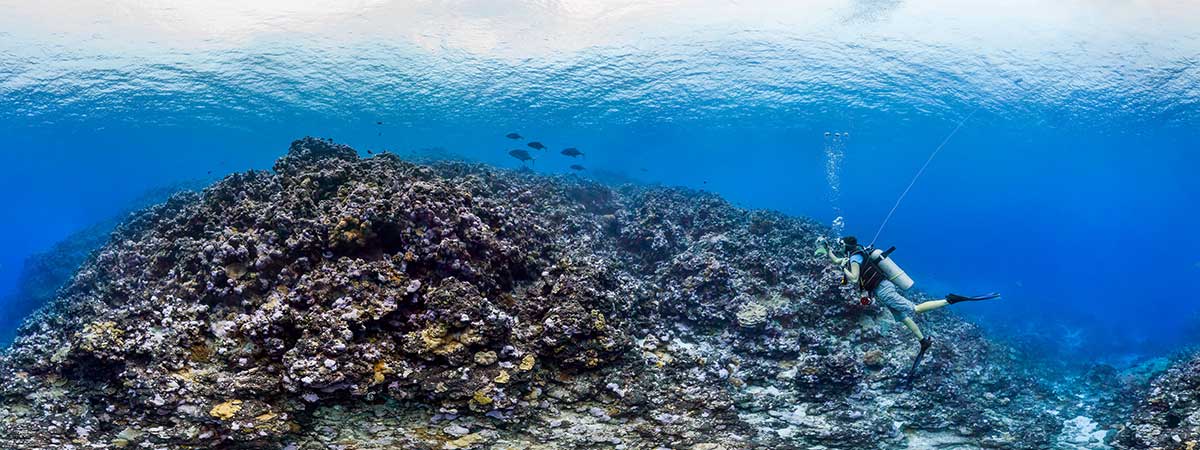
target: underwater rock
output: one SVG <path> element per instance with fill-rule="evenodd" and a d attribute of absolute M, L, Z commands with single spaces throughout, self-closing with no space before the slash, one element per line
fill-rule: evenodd
<path fill-rule="evenodd" d="M 82 448 L 111 446 L 324 449 L 352 442 L 360 448 L 825 448 L 830 449 L 907 448 L 933 441 L 1000 449 L 1048 448 L 1059 437 L 1064 421 L 1047 410 L 1059 399 L 1002 346 L 987 341 L 976 327 L 941 311 L 920 318 L 937 340 L 915 381 L 901 383 L 918 345 L 902 326 L 885 333 L 859 320 L 872 312 L 839 285 L 837 272 L 813 254 L 812 241 L 827 230 L 812 221 L 738 209 L 713 194 L 636 186 L 611 187 L 571 177 L 548 177 L 461 163 L 413 164 L 385 152 L 363 160 L 349 147 L 309 138 L 296 141 L 271 171 L 233 174 L 199 193 L 179 195 L 128 220 L 87 260 L 50 305 L 26 324 L 11 349 L 0 357 L 0 448 Z"/>
<path fill-rule="evenodd" d="M 1123 449 L 1191 449 L 1200 448 L 1200 355 L 1195 355 L 1188 359 L 1178 361 L 1156 376 L 1137 404 L 1133 414 L 1117 436 L 1115 447 Z M 1144 368 L 1130 376 L 1144 375 Z M 1157 366 L 1162 361 L 1151 360 Z"/>

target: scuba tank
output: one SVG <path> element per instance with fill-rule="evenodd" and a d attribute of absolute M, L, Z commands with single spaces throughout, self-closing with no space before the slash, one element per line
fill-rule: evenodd
<path fill-rule="evenodd" d="M 886 250 L 867 248 L 865 252 L 868 256 L 870 263 L 874 264 L 885 276 L 887 280 L 889 280 L 902 290 L 907 290 L 914 286 L 914 281 L 890 258 L 890 254 L 897 249 L 893 246 Z"/>

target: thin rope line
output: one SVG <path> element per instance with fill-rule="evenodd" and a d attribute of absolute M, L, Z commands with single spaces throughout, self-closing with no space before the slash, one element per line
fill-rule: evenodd
<path fill-rule="evenodd" d="M 970 119 L 979 108 L 979 105 L 977 105 L 968 115 L 964 117 L 952 131 L 930 155 L 924 164 L 919 170 L 899 197 L 887 215 L 872 239 L 868 245 L 873 246 L 875 242 L 903 200 L 932 161 L 941 150 L 959 130 L 968 119 Z"/>

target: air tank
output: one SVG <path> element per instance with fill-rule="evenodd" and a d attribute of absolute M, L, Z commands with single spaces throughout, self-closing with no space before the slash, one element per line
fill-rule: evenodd
<path fill-rule="evenodd" d="M 903 290 L 910 289 L 914 284 L 913 279 L 906 274 L 889 256 L 890 252 L 885 252 L 876 248 L 870 254 L 871 259 L 888 279 L 898 287 Z"/>

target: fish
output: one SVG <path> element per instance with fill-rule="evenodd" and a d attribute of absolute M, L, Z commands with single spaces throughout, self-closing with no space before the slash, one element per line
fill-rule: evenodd
<path fill-rule="evenodd" d="M 381 121 L 377 121 L 376 123 L 377 125 L 381 125 L 384 123 Z"/>
<path fill-rule="evenodd" d="M 373 151 L 369 149 L 365 152 L 369 155 L 373 154 Z"/>
<path fill-rule="evenodd" d="M 546 150 L 547 148 L 546 146 L 541 143 L 537 141 L 532 141 L 526 145 L 530 147 L 539 150 Z"/>
<path fill-rule="evenodd" d="M 571 157 L 575 157 L 583 155 L 583 153 L 574 147 L 570 147 L 562 150 L 561 154 Z"/>
<path fill-rule="evenodd" d="M 533 161 L 534 159 L 526 150 L 520 149 L 515 149 L 508 152 L 509 155 L 523 162 L 529 161 Z"/>
<path fill-rule="evenodd" d="M 579 171 L 585 170 L 585 167 L 581 166 L 583 165 L 576 164 L 572 164 L 574 165 L 569 166 L 572 170 Z"/>
<path fill-rule="evenodd" d="M 513 132 L 514 133 L 509 133 L 504 136 L 510 139 L 522 139 L 522 136 L 517 133 Z"/>

